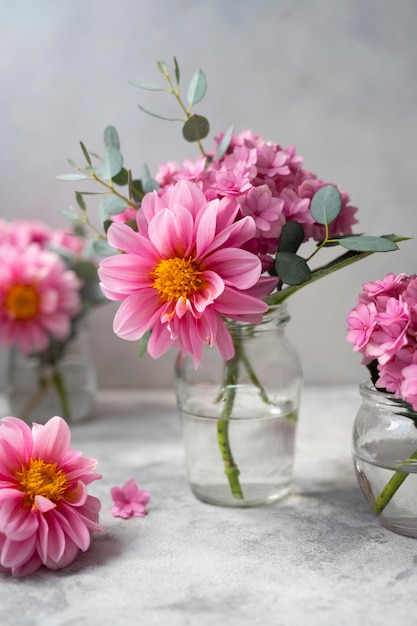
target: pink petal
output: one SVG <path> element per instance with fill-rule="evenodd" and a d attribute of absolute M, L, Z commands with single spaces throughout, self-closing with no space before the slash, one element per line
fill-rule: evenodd
<path fill-rule="evenodd" d="M 70 445 L 71 439 L 71 433 L 68 424 L 60 416 L 55 416 L 47 421 L 44 425 L 37 424 L 33 424 L 32 432 L 33 438 L 33 457 L 42 459 L 47 463 L 60 462 Z"/>
<path fill-rule="evenodd" d="M 145 332 L 153 327 L 155 323 L 161 316 L 161 301 L 155 289 L 142 289 L 139 293 L 131 294 L 121 304 L 114 318 L 113 327 L 115 333 L 120 337 L 131 341 L 140 339 Z"/>
<path fill-rule="evenodd" d="M 35 542 L 36 536 L 34 535 L 22 541 L 16 541 L 6 538 L 0 554 L 0 561 L 3 567 L 14 568 L 21 566 L 33 555 L 35 548 Z"/>

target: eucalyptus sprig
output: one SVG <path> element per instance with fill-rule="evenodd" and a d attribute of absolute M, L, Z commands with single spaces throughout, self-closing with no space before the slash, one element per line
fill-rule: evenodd
<path fill-rule="evenodd" d="M 325 234 L 324 238 L 306 259 L 296 253 L 304 240 L 304 231 L 302 225 L 295 221 L 290 221 L 285 224 L 281 232 L 279 247 L 275 257 L 275 264 L 271 273 L 277 275 L 280 279 L 277 292 L 265 299 L 271 305 L 276 305 L 281 303 L 294 293 L 303 287 L 368 256 L 376 252 L 384 252 L 393 251 L 399 249 L 397 243 L 409 239 L 408 237 L 401 237 L 394 234 L 380 236 L 350 235 L 332 238 L 329 235 L 329 226 L 338 216 L 342 209 L 342 196 L 336 187 L 332 185 L 326 185 L 319 189 L 314 195 L 311 202 L 310 209 L 312 216 L 317 223 L 324 226 Z M 322 248 L 338 245 L 348 251 L 325 265 L 312 270 L 308 264 Z"/>

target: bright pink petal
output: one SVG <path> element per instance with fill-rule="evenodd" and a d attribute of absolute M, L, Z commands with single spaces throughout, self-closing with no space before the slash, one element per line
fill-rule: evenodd
<path fill-rule="evenodd" d="M 41 459 L 48 463 L 60 462 L 69 448 L 71 440 L 71 433 L 68 425 L 65 420 L 58 416 L 55 416 L 47 421 L 45 425 L 33 424 L 33 457 Z"/>
<path fill-rule="evenodd" d="M 115 333 L 122 338 L 133 341 L 140 339 L 146 331 L 150 329 L 161 316 L 161 302 L 158 294 L 155 289 L 144 289 L 137 293 L 129 295 L 121 304 L 114 318 L 113 327 Z"/>

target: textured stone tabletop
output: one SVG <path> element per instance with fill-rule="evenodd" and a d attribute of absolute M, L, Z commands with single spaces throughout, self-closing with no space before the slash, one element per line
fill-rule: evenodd
<path fill-rule="evenodd" d="M 223 509 L 198 502 L 189 490 L 184 467 L 181 433 L 172 392 L 101 392 L 94 420 L 72 427 L 72 446 L 97 459 L 103 479 L 90 487 L 90 492 L 101 499 L 103 508 L 100 520 L 104 530 L 95 539 L 91 549 L 63 571 L 40 571 L 22 580 L 0 574 L 0 626 L 108 626 L 112 625 L 215 626 L 299 626 L 303 624 L 326 626 L 379 626 L 395 624 L 410 626 L 417 623 L 417 541 L 391 533 L 377 524 L 356 484 L 350 453 L 350 433 L 359 401 L 358 391 L 352 387 L 309 388 L 304 389 L 297 444 L 293 494 L 279 504 L 253 509 Z M 110 486 L 121 485 L 131 477 L 151 493 L 148 517 L 126 520 L 111 517 Z"/>

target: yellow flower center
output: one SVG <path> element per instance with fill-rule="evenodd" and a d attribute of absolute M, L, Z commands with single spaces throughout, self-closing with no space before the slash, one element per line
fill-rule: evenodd
<path fill-rule="evenodd" d="M 15 319 L 22 320 L 30 319 L 38 313 L 40 300 L 38 292 L 34 286 L 26 284 L 19 284 L 11 287 L 6 291 L 6 294 L 4 304 L 10 316 Z"/>
<path fill-rule="evenodd" d="M 182 297 L 186 299 L 201 288 L 203 281 L 201 277 L 201 272 L 191 258 L 187 259 L 175 257 L 175 258 L 161 260 L 160 262 L 151 274 L 154 279 L 153 287 L 157 290 L 163 301 L 176 301 Z"/>
<path fill-rule="evenodd" d="M 40 459 L 31 459 L 28 467 L 22 467 L 21 472 L 16 472 L 15 476 L 19 482 L 21 490 L 27 494 L 26 503 L 30 506 L 35 507 L 35 497 L 39 495 L 44 497 L 54 502 L 59 501 L 67 489 L 69 485 L 65 472 L 61 469 L 57 469 L 57 463 L 46 463 Z"/>

